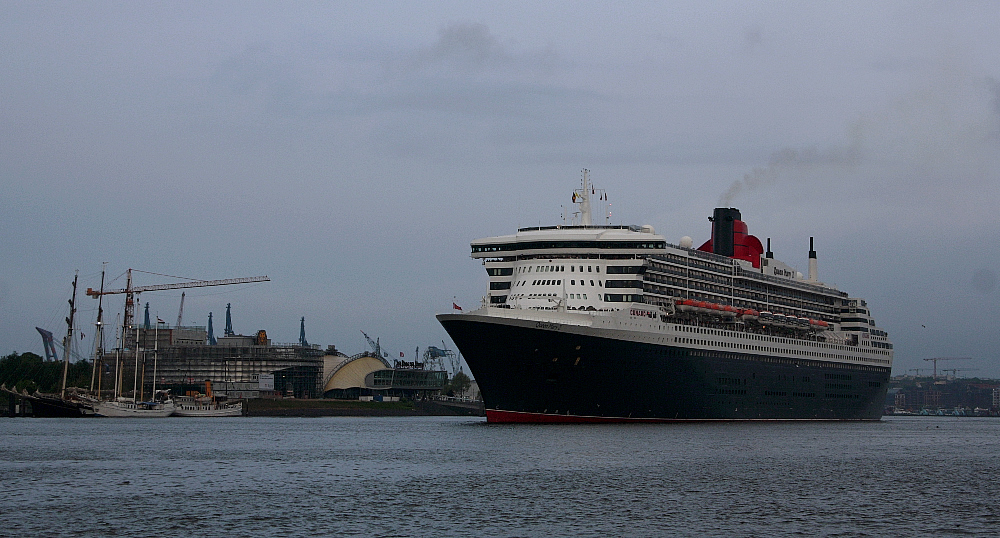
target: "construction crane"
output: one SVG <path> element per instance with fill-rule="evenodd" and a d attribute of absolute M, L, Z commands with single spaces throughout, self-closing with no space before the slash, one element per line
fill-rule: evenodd
<path fill-rule="evenodd" d="M 942 369 L 942 370 L 945 374 L 949 371 L 953 372 L 952 373 L 952 377 L 957 377 L 957 373 L 960 371 L 972 371 L 979 370 L 976 368 L 952 368 L 948 369 Z"/>
<path fill-rule="evenodd" d="M 921 371 L 923 371 L 925 369 L 913 368 L 906 371 L 913 372 L 914 372 L 914 377 L 919 377 L 920 370 Z"/>
<path fill-rule="evenodd" d="M 933 376 L 936 380 L 937 376 L 937 362 L 940 361 L 963 360 L 973 360 L 969 357 L 939 357 L 937 358 L 926 358 L 922 360 L 928 361 L 932 361 L 934 365 Z"/>
<path fill-rule="evenodd" d="M 132 271 L 131 267 L 127 272 L 126 287 L 122 289 L 99 291 L 88 288 L 85 294 L 96 298 L 111 294 L 126 294 L 124 317 L 122 325 L 124 334 L 129 334 L 129 329 L 133 323 L 135 299 L 134 295 L 144 292 L 186 288 L 229 285 L 270 281 L 270 279 L 266 276 L 212 280 L 197 280 L 186 282 L 141 286 L 132 286 Z"/>

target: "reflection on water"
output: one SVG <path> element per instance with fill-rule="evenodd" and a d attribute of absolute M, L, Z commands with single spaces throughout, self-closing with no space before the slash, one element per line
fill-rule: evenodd
<path fill-rule="evenodd" d="M 486 425 L 479 419 L 440 417 L 400 418 L 257 418 L 130 420 L 100 419 L 0 419 L 0 481 L 4 488 L 0 535 L 28 536 L 145 535 L 365 535 L 529 536 L 632 535 L 891 535 L 994 534 L 1000 527 L 999 488 L 996 466 L 1000 458 L 1000 419 L 895 416 L 878 423 L 739 423 L 672 425 Z"/>

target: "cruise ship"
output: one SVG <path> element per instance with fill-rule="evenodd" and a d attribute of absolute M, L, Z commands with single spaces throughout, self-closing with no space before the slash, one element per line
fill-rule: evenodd
<path fill-rule="evenodd" d="M 711 217 L 711 237 L 696 249 L 690 236 L 673 245 L 651 227 L 592 223 L 592 203 L 607 199 L 605 193 L 593 187 L 584 169 L 580 187 L 571 194 L 579 215 L 573 224 L 520 228 L 516 234 L 480 239 L 471 243 L 471 257 L 481 261 L 489 277 L 489 288 L 479 309 L 436 316 L 462 353 L 483 394 L 488 422 L 659 422 L 729 420 L 880 420 L 894 353 L 887 332 L 876 324 L 866 301 L 819 281 L 816 255 L 811 237 L 807 275 L 774 258 L 768 238 L 766 248 L 749 230 L 737 208 L 715 208 Z"/>

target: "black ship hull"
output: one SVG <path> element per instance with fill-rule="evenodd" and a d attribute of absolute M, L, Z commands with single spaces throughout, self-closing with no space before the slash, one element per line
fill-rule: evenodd
<path fill-rule="evenodd" d="M 891 368 L 742 353 L 692 349 L 568 332 L 543 323 L 513 323 L 484 316 L 444 314 L 437 317 L 460 350 L 479 385 L 489 422 L 655 422 L 732 420 L 879 420 L 882 414 Z"/>
<path fill-rule="evenodd" d="M 36 394 L 31 396 L 22 396 L 23 400 L 30 403 L 32 416 L 38 418 L 63 418 L 90 417 L 94 415 L 92 406 L 73 400 L 65 400 L 58 397 L 45 396 Z"/>

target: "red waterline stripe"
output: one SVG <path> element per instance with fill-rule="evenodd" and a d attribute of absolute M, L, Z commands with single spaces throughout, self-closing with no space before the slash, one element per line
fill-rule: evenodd
<path fill-rule="evenodd" d="M 486 410 L 487 422 L 494 423 L 635 423 L 666 422 L 682 422 L 677 420 L 650 418 L 601 417 L 593 416 L 582 416 L 550 414 L 493 410 Z"/>

